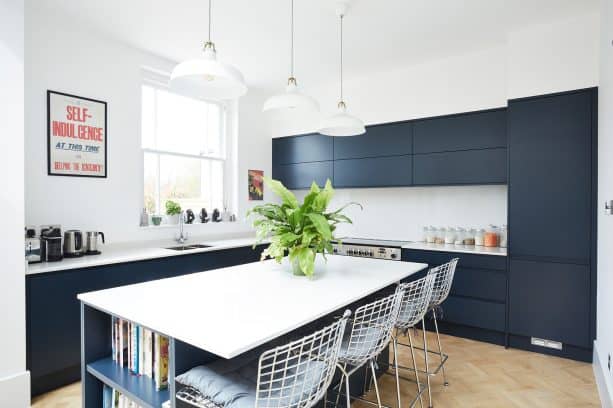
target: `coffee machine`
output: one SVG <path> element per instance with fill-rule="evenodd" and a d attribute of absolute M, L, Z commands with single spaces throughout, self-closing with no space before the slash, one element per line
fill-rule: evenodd
<path fill-rule="evenodd" d="M 46 226 L 41 226 L 40 239 L 40 261 L 47 262 L 52 262 L 59 261 L 63 259 L 61 226 L 57 225 L 50 225 Z"/>

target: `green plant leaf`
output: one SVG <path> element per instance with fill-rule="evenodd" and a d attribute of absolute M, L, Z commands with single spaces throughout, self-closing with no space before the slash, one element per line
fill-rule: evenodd
<path fill-rule="evenodd" d="M 314 268 L 315 252 L 310 248 L 300 248 L 297 255 L 300 267 L 306 276 L 312 276 L 314 273 Z"/>
<path fill-rule="evenodd" d="M 274 193 L 280 197 L 283 203 L 291 208 L 297 208 L 299 205 L 297 200 L 294 194 L 285 187 L 280 181 L 265 177 L 264 176 L 264 182 Z"/>
<path fill-rule="evenodd" d="M 311 214 L 306 214 L 319 234 L 320 234 L 324 240 L 328 240 L 332 239 L 332 236 L 329 223 L 323 215 L 314 213 L 309 213 Z"/>

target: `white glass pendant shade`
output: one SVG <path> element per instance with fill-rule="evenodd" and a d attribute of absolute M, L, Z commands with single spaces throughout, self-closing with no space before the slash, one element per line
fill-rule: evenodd
<path fill-rule="evenodd" d="M 237 69 L 229 64 L 225 64 L 217 60 L 214 45 L 209 42 L 205 44 L 203 58 L 188 60 L 177 65 L 172 71 L 170 84 L 172 88 L 184 93 L 200 98 L 216 100 L 224 100 L 235 99 L 243 95 L 248 91 L 242 73 Z"/>
<path fill-rule="evenodd" d="M 338 105 L 338 112 L 322 120 L 319 133 L 330 136 L 354 136 L 366 133 L 365 125 L 360 119 L 347 113 L 347 111 L 345 103 L 341 101 Z"/>
<path fill-rule="evenodd" d="M 319 104 L 315 99 L 299 91 L 295 78 L 289 78 L 285 93 L 274 95 L 266 100 L 263 106 L 263 112 L 273 111 L 294 110 L 298 113 L 314 113 L 319 111 Z"/>

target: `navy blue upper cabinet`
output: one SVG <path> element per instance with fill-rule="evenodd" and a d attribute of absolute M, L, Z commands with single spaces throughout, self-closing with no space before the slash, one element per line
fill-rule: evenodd
<path fill-rule="evenodd" d="M 272 140 L 272 144 L 273 164 L 285 164 L 309 162 L 324 161 L 328 161 L 333 159 L 333 138 L 331 137 L 318 134 L 310 134 L 306 135 L 278 138 Z"/>
<path fill-rule="evenodd" d="M 414 121 L 413 133 L 414 137 L 413 144 L 414 154 L 466 150 L 478 149 L 499 148 L 507 146 L 506 131 L 506 108 L 492 110 L 460 114 Z"/>
<path fill-rule="evenodd" d="M 590 258 L 591 238 L 591 169 L 593 89 L 569 93 L 510 101 L 508 114 L 509 126 L 510 171 L 509 186 L 510 254 L 514 256 L 529 256 L 587 264 Z"/>
<path fill-rule="evenodd" d="M 282 182 L 288 189 L 305 189 L 309 188 L 314 180 L 320 186 L 324 186 L 328 179 L 333 180 L 333 161 L 324 161 L 322 162 L 300 163 L 273 166 L 273 178 Z"/>
<path fill-rule="evenodd" d="M 404 186 L 410 186 L 412 182 L 412 155 L 405 155 L 403 156 L 393 156 L 372 158 L 337 160 L 334 161 L 334 186 L 338 188 L 357 187 L 381 187 Z"/>
<path fill-rule="evenodd" d="M 413 156 L 414 166 L 413 185 L 450 185 L 473 184 L 504 184 L 507 180 L 507 150 L 503 148 L 474 150 L 424 154 L 417 154 Z"/>
<path fill-rule="evenodd" d="M 347 159 L 402 155 L 408 155 L 412 153 L 412 132 L 413 124 L 409 122 L 394 123 L 368 126 L 366 129 L 366 134 L 352 137 L 334 137 L 334 159 Z"/>

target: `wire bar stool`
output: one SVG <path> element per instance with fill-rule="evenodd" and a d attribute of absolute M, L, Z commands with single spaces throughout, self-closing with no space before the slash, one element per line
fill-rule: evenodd
<path fill-rule="evenodd" d="M 340 320 L 312 334 L 300 339 L 264 352 L 259 357 L 257 372 L 257 381 L 254 394 L 249 396 L 255 401 L 255 408 L 309 408 L 319 402 L 325 395 L 332 381 L 335 372 L 347 322 L 351 313 L 348 309 Z M 194 387 L 185 387 L 176 394 L 176 398 L 181 401 L 200 408 L 223 408 L 224 404 L 215 403 L 210 396 L 205 395 Z"/>
<path fill-rule="evenodd" d="M 392 365 L 396 381 L 398 407 L 401 407 L 400 379 L 411 381 L 407 378 L 400 376 L 399 369 L 409 370 L 413 371 L 415 375 L 415 381 L 417 385 L 417 395 L 411 402 L 409 406 L 413 407 L 418 400 L 423 408 L 422 394 L 423 390 L 419 378 L 415 355 L 411 330 L 421 321 L 428 310 L 433 292 L 433 288 L 436 277 L 436 273 L 430 273 L 425 277 L 409 283 L 404 283 L 399 286 L 400 290 L 404 291 L 397 320 L 395 324 L 395 332 L 392 336 L 393 355 L 394 359 Z M 398 355 L 398 345 L 406 346 L 410 348 L 413 366 L 414 368 L 404 367 L 399 364 Z M 398 341 L 398 332 L 404 332 L 409 338 L 409 344 L 407 345 Z"/>
<path fill-rule="evenodd" d="M 376 377 L 376 358 L 389 344 L 394 326 L 397 318 L 404 292 L 399 286 L 394 294 L 365 305 L 359 307 L 351 320 L 352 326 L 349 336 L 344 339 L 339 356 L 339 361 L 337 365 L 341 373 L 341 378 L 338 384 L 338 391 L 336 395 L 336 407 L 342 393 L 343 381 L 345 388 L 346 408 L 350 407 L 351 399 L 358 399 L 369 404 L 383 407 Z M 375 388 L 377 403 L 355 396 L 351 396 L 349 383 L 351 375 L 367 363 L 370 367 Z"/>
<path fill-rule="evenodd" d="M 439 371 L 442 371 L 444 386 L 450 385 L 447 380 L 444 365 L 448 359 L 448 355 L 444 354 L 441 343 L 437 320 L 436 310 L 447 298 L 451 289 L 456 268 L 459 258 L 454 258 L 446 263 L 430 269 L 427 275 L 435 275 L 431 298 L 427 311 L 432 312 L 438 346 L 438 351 L 428 350 L 425 321 L 425 313 L 422 319 L 423 348 L 416 346 L 416 349 L 424 351 L 425 367 L 425 371 L 419 371 L 426 374 L 429 400 L 429 407 L 432 408 L 431 382 L 430 377 L 438 374 Z M 429 362 L 429 354 L 434 354 L 439 356 L 441 363 L 431 370 Z"/>

